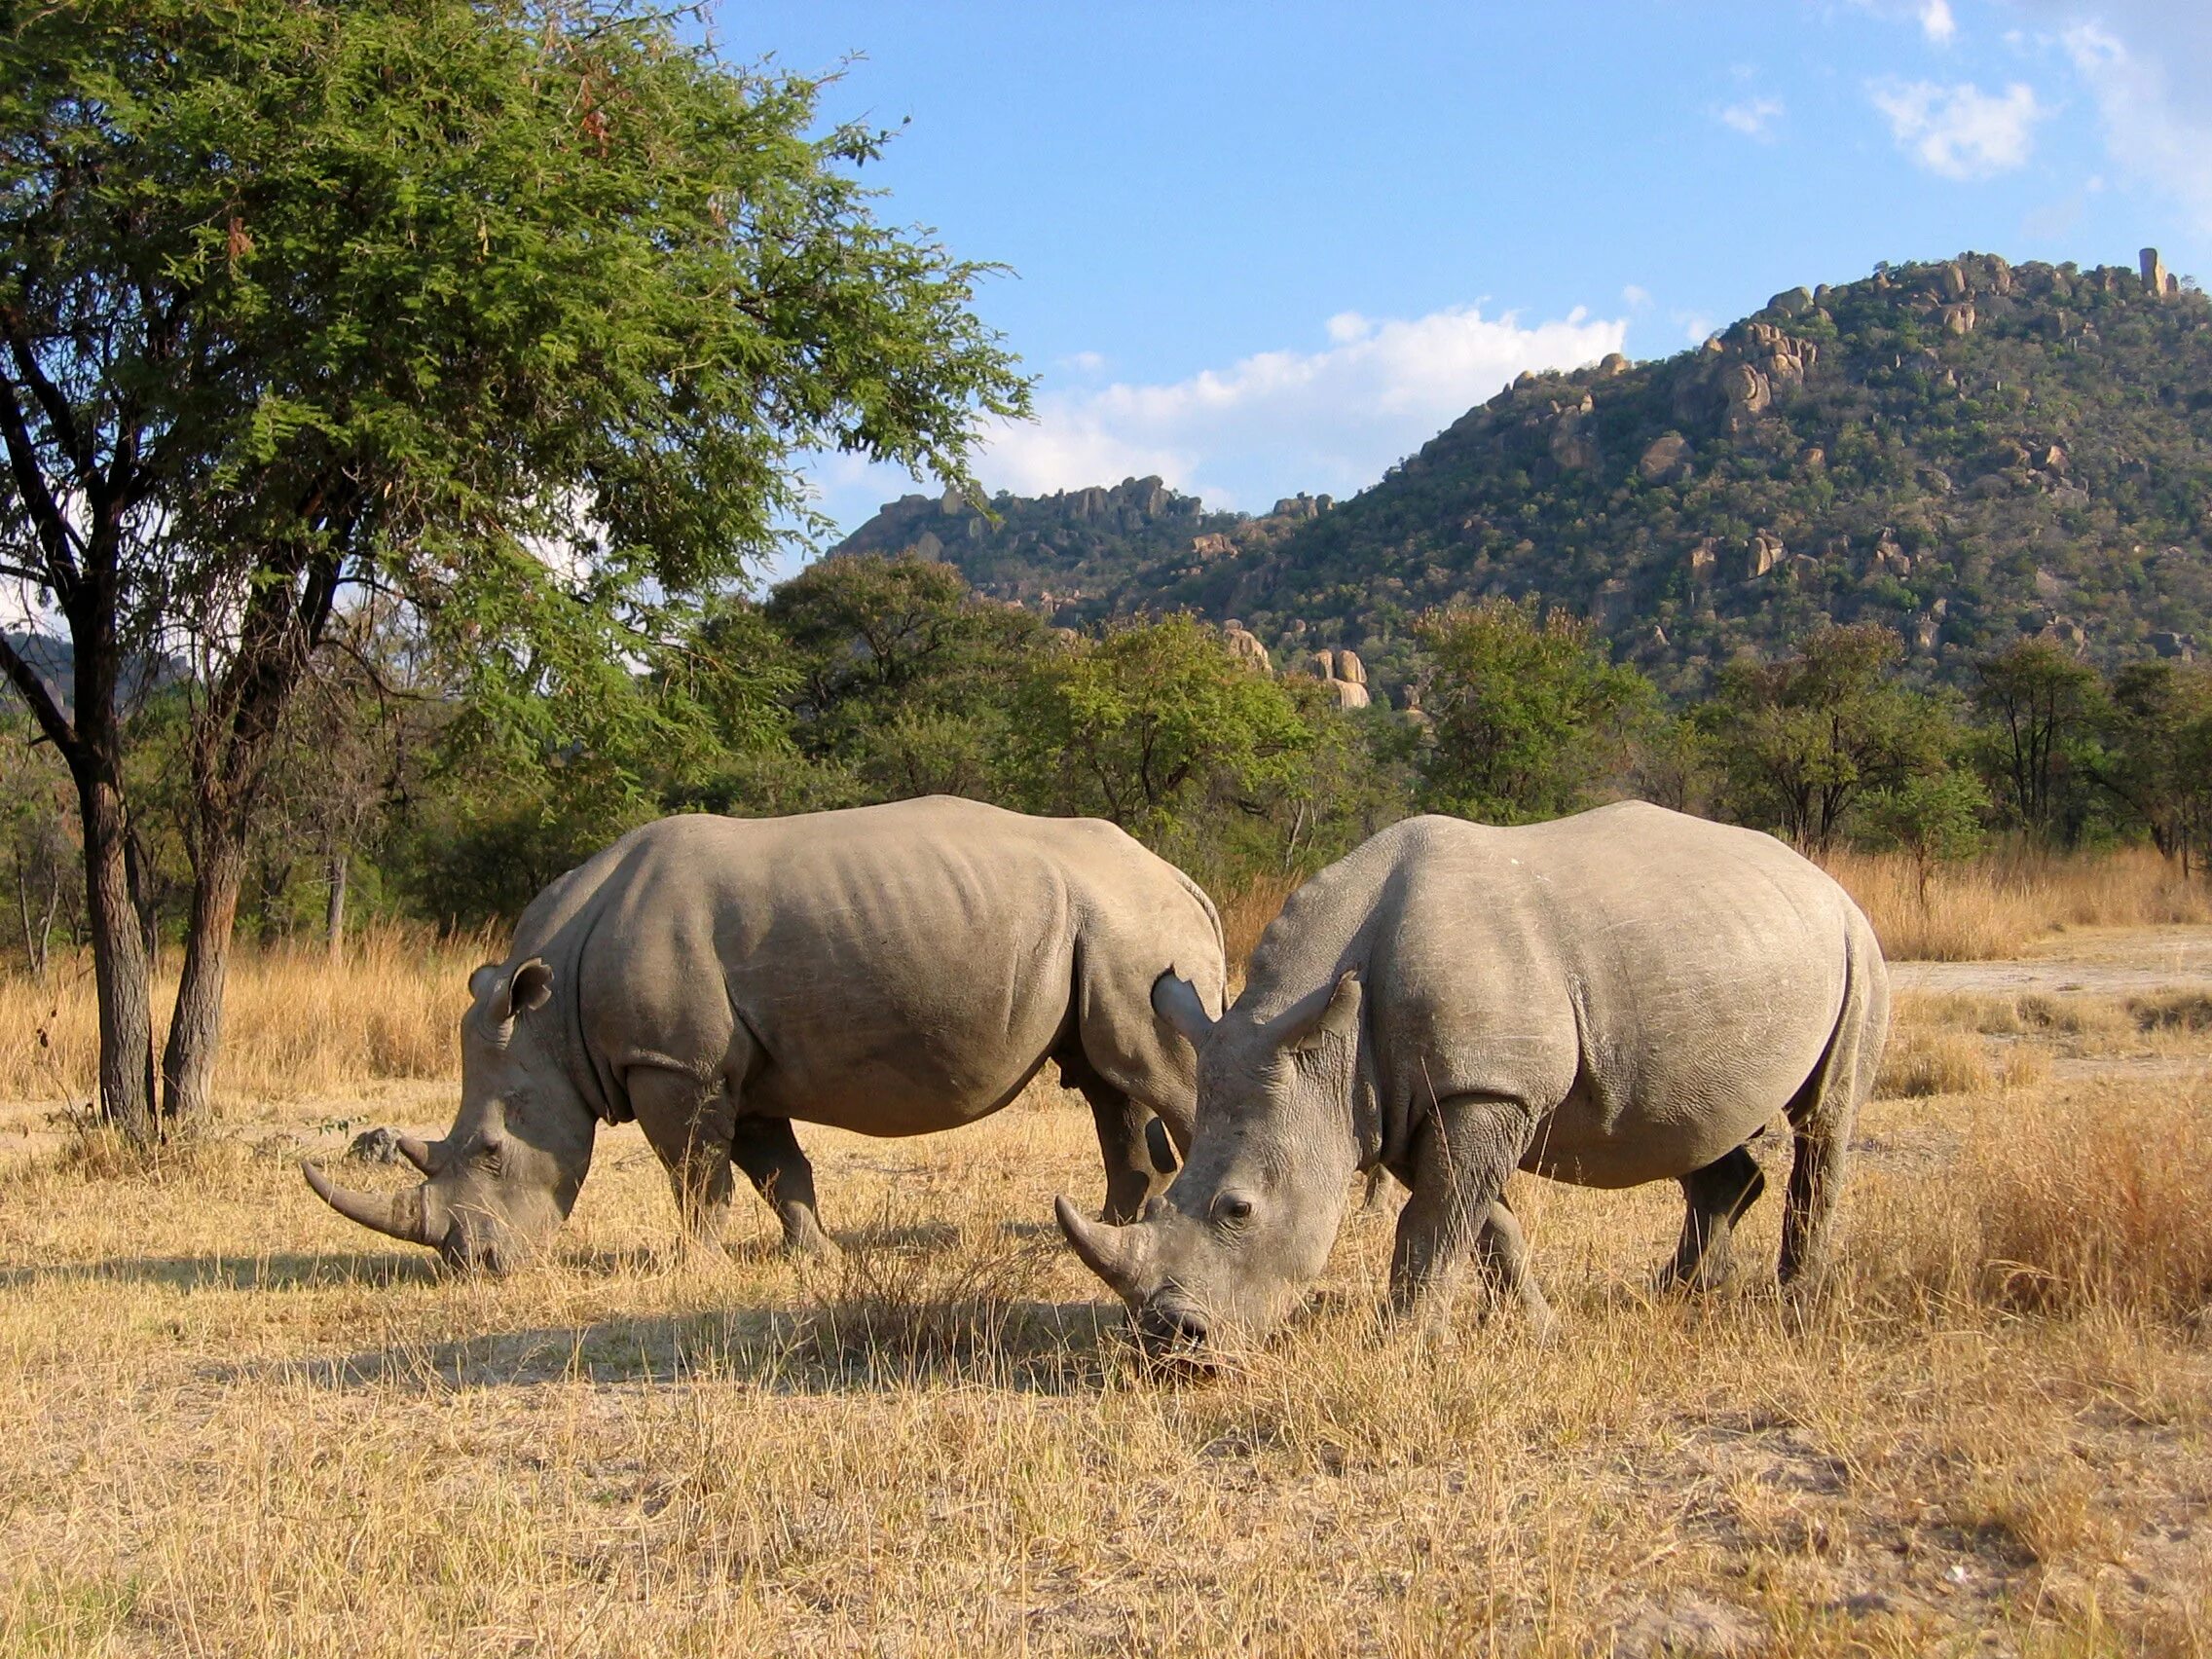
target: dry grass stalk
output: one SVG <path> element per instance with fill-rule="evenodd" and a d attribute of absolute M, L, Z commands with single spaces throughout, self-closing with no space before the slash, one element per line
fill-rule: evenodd
<path fill-rule="evenodd" d="M 219 1096 L 283 1099 L 332 1092 L 371 1080 L 450 1078 L 457 1075 L 456 1026 L 466 1005 L 467 973 L 503 948 L 488 934 L 442 939 L 427 929 L 381 925 L 354 938 L 343 961 L 334 964 L 320 947 L 240 950 L 232 960 L 217 1087 Z M 92 1093 L 96 1074 L 97 1021 L 89 958 L 58 958 L 47 982 L 0 972 L 0 1098 L 82 1101 Z M 159 1048 L 175 989 L 173 954 L 155 986 Z"/>
<path fill-rule="evenodd" d="M 2177 866 L 2148 847 L 2095 854 L 2001 853 L 1933 870 L 1924 903 L 1914 862 L 1903 855 L 1835 852 L 1821 861 L 1865 910 L 1888 955 L 1895 959 L 1965 961 L 2010 957 L 2056 929 L 2087 925 L 2126 927 L 2212 921 L 2212 889 L 2199 880 L 2183 878 Z"/>

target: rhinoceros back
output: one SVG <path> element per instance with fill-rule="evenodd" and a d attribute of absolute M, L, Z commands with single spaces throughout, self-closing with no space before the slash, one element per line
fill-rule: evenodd
<path fill-rule="evenodd" d="M 1834 1030 L 1856 958 L 1864 972 L 1882 972 L 1870 932 L 1848 897 L 1824 872 L 1771 837 L 1630 801 L 1543 825 L 1504 829 L 1441 818 L 1413 819 L 1379 835 L 1300 894 L 1301 912 L 1285 911 L 1276 964 L 1286 998 L 1342 966 L 1360 966 L 1369 983 L 1369 1036 L 1385 1111 L 1418 1112 L 1425 1101 L 1464 1092 L 1523 1101 L 1544 1117 L 1529 1164 L 1568 1180 L 1612 1187 L 1677 1174 L 1726 1153 L 1786 1106 L 1820 1062 Z M 1336 877 L 1342 892 L 1311 891 Z"/>
<path fill-rule="evenodd" d="M 1130 958 L 1124 977 L 1163 968 L 1177 955 L 1220 959 L 1212 913 L 1180 874 L 1112 827 L 1086 821 L 1033 819 L 962 799 L 939 797 L 845 811 L 749 822 L 699 815 L 663 820 L 629 835 L 570 877 L 585 893 L 547 904 L 545 920 L 573 941 L 582 1047 L 613 1077 L 635 1064 L 673 1064 L 706 1073 L 728 1065 L 746 1110 L 892 1136 L 932 1131 L 979 1118 L 1009 1101 L 1067 1033 L 1087 949 Z"/>

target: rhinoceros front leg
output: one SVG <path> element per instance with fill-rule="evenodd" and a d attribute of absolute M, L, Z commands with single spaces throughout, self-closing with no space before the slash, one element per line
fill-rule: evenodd
<path fill-rule="evenodd" d="M 812 1166 L 797 1143 L 790 1120 L 779 1118 L 742 1118 L 735 1124 L 731 1158 L 777 1215 L 783 1227 L 785 1251 L 798 1255 L 832 1255 L 836 1249 L 820 1223 Z"/>
<path fill-rule="evenodd" d="M 1178 1159 L 1164 1121 L 1150 1108 L 1108 1082 L 1077 1047 L 1071 1046 L 1055 1055 L 1063 1086 L 1079 1089 L 1091 1109 L 1106 1177 L 1106 1194 L 1101 1218 L 1111 1225 L 1124 1225 L 1139 1219 L 1151 1195 L 1166 1189 L 1178 1167 Z"/>
<path fill-rule="evenodd" d="M 1702 1292 L 1719 1289 L 1732 1276 L 1734 1262 L 1732 1228 L 1764 1192 L 1765 1178 L 1759 1164 L 1747 1149 L 1741 1147 L 1680 1179 L 1687 1213 L 1674 1259 L 1658 1272 L 1659 1288 Z"/>
<path fill-rule="evenodd" d="M 678 1208 L 680 1230 L 686 1242 L 718 1248 L 725 1235 L 734 1190 L 730 1160 L 735 1105 L 720 1088 L 668 1068 L 641 1067 L 628 1072 L 623 1083 L 639 1124 L 668 1173 Z"/>
<path fill-rule="evenodd" d="M 1394 1310 L 1440 1318 L 1448 1312 L 1469 1257 L 1479 1248 L 1489 1273 L 1499 1288 L 1522 1302 L 1538 1336 L 1549 1337 L 1554 1319 L 1529 1267 L 1525 1236 L 1500 1197 L 1506 1180 L 1518 1163 L 1530 1131 L 1530 1115 L 1509 1102 L 1456 1098 L 1442 1102 L 1417 1132 L 1410 1196 L 1399 1214 L 1391 1264 L 1390 1294 Z"/>

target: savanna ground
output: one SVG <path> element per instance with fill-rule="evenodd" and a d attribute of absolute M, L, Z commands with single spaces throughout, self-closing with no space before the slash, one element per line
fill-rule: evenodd
<path fill-rule="evenodd" d="M 1940 875 L 1928 907 L 1894 865 L 1847 868 L 1893 946 L 1956 960 L 1899 968 L 1899 1021 L 1881 1098 L 1863 1116 L 1837 1271 L 1824 1295 L 1786 1304 L 1759 1280 L 1702 1303 L 1653 1296 L 1647 1285 L 1679 1222 L 1673 1189 L 1597 1195 L 1529 1181 L 1518 1197 L 1566 1336 L 1539 1349 L 1509 1313 L 1438 1332 L 1378 1324 L 1391 1216 L 1353 1204 L 1312 1313 L 1232 1375 L 1191 1383 L 1149 1376 L 1048 1220 L 1053 1191 L 1098 1196 L 1088 1114 L 1047 1085 L 977 1129 L 907 1143 L 807 1132 L 842 1262 L 804 1268 L 776 1256 L 764 1208 L 728 1258 L 678 1254 L 664 1180 L 634 1127 L 608 1131 L 555 1262 L 499 1283 L 452 1278 L 324 1210 L 296 1174 L 302 1151 L 332 1159 L 367 1124 L 442 1131 L 453 1102 L 450 1030 L 476 949 L 379 935 L 339 970 L 308 957 L 249 958 L 240 973 L 223 1122 L 144 1171 L 53 1114 L 81 1093 L 89 1053 L 81 981 L 1 984 L 0 1256 L 0 1650 L 52 1654 L 986 1652 L 2206 1653 L 2212 1643 L 2212 932 L 2194 893 L 2142 861 L 2131 866 Z M 1779 1209 L 1771 1195 L 1747 1223 L 1746 1265 L 1770 1268 Z M 396 1183 L 400 1172 L 348 1165 L 358 1184 Z"/>

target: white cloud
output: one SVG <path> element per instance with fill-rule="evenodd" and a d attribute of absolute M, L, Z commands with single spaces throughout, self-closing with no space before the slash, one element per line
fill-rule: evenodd
<path fill-rule="evenodd" d="M 2019 167 L 2029 158 L 2034 125 L 2047 114 L 2026 83 L 2012 83 L 2002 95 L 1984 93 L 1972 82 L 1946 87 L 1929 82 L 1883 82 L 1868 88 L 1873 104 L 1889 119 L 1894 138 L 1920 166 L 1942 176 L 1960 181 L 1982 178 Z"/>
<path fill-rule="evenodd" d="M 1711 316 L 1702 313 L 1676 313 L 1673 319 L 1682 331 L 1683 338 L 1692 346 L 1701 346 L 1714 331 Z"/>
<path fill-rule="evenodd" d="M 1947 46 L 1956 36 L 1957 24 L 1947 0 L 1925 0 L 1919 9 L 1918 17 L 1923 32 L 1932 43 Z"/>
<path fill-rule="evenodd" d="M 1756 139 L 1770 139 L 1772 124 L 1786 111 L 1781 99 L 1767 96 L 1757 96 L 1719 109 L 1716 113 L 1718 120 L 1735 131 Z"/>
<path fill-rule="evenodd" d="M 1633 310 L 1641 311 L 1648 309 L 1652 302 L 1650 293 L 1639 284 L 1632 283 L 1624 286 L 1621 297 Z"/>
<path fill-rule="evenodd" d="M 1093 350 L 1083 350 L 1057 360 L 1060 366 L 1077 373 L 1088 375 L 1102 372 L 1108 364 L 1103 354 Z"/>
<path fill-rule="evenodd" d="M 2212 14 L 2197 4 L 2129 4 L 2121 1 L 2097 7 L 2063 30 L 2060 39 L 2069 58 L 2096 100 L 2108 148 L 2122 170 L 2149 181 L 2177 200 L 2196 233 L 2212 234 Z M 2078 16 L 2087 8 L 2067 8 Z"/>
<path fill-rule="evenodd" d="M 1324 350 L 1268 351 L 1169 384 L 1117 384 L 1094 390 L 1046 390 L 1034 424 L 995 424 L 986 430 L 977 474 L 988 488 L 1034 494 L 1154 474 L 1219 506 L 1260 506 L 1298 490 L 1348 493 L 1372 484 L 1384 470 L 1523 370 L 1572 367 L 1623 349 L 1626 319 L 1591 318 L 1580 307 L 1559 319 L 1525 326 L 1513 313 L 1493 317 L 1466 306 L 1405 320 L 1344 313 L 1327 320 Z"/>

